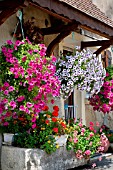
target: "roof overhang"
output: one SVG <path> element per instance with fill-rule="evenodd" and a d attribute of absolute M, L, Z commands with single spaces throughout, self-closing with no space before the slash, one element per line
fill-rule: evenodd
<path fill-rule="evenodd" d="M 104 41 L 102 41 L 102 46 L 97 50 L 96 54 L 98 55 L 102 51 L 107 48 L 112 44 L 113 44 L 113 24 L 110 25 L 110 23 L 113 23 L 110 19 L 108 20 L 103 21 L 101 18 L 100 21 L 98 17 L 98 19 L 93 17 L 92 15 L 86 13 L 79 9 L 75 8 L 69 4 L 64 0 L 18 0 L 18 2 L 14 0 L 11 0 L 10 4 L 9 5 L 9 0 L 0 0 L 0 11 L 1 9 L 0 18 L 0 25 L 5 22 L 5 20 L 13 14 L 19 9 L 20 9 L 29 5 L 31 5 L 35 7 L 44 11 L 50 15 L 51 15 L 61 20 L 66 22 L 65 28 L 60 29 L 60 32 L 59 31 L 59 29 L 54 30 L 53 28 L 46 28 L 46 32 L 49 30 L 52 34 L 52 31 L 55 31 L 60 33 L 54 40 L 50 43 L 47 50 L 48 54 L 51 54 L 54 48 L 60 41 L 67 36 L 75 29 L 81 28 L 89 31 L 96 34 L 106 38 L 110 40 Z M 82 48 L 86 47 L 87 43 L 82 42 Z M 89 46 L 92 46 L 92 42 L 88 42 Z M 100 44 L 100 42 L 95 42 L 96 45 Z"/>
<path fill-rule="evenodd" d="M 57 0 L 33 0 L 29 3 L 34 6 L 35 6 L 44 10 L 50 14 L 62 19 L 63 20 L 68 22 L 72 22 L 73 20 L 77 22 L 78 23 L 80 28 L 84 29 L 99 35 L 105 37 L 109 39 L 113 37 L 113 27 L 110 26 L 84 13 L 79 10 L 78 10 L 73 7 L 72 7 L 65 3 L 61 2 Z"/>
<path fill-rule="evenodd" d="M 97 19 L 92 17 L 85 13 L 59 0 L 18 0 L 18 2 L 14 0 L 11 0 L 9 4 L 9 0 L 1 0 L 0 3 L 0 10 L 2 11 L 0 14 L 0 25 L 5 22 L 6 19 L 13 14 L 20 8 L 27 6 L 29 2 L 32 5 L 45 11 L 51 15 L 52 15 L 64 21 L 69 22 L 76 21 L 80 28 L 84 29 L 99 35 L 107 38 L 110 39 L 113 37 L 113 27 L 112 27 L 106 23 L 103 22 Z"/>

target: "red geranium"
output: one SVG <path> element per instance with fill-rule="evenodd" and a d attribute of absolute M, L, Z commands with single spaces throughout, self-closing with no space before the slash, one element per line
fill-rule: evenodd
<path fill-rule="evenodd" d="M 55 111 L 59 111 L 59 107 L 57 106 L 53 106 L 53 108 Z"/>
<path fill-rule="evenodd" d="M 48 124 L 49 124 L 50 121 L 49 120 L 45 120 L 45 123 Z"/>
<path fill-rule="evenodd" d="M 52 113 L 52 117 L 53 116 L 57 117 L 58 115 L 58 111 L 54 110 Z"/>
<path fill-rule="evenodd" d="M 44 111 L 48 111 L 49 107 L 48 106 L 44 106 L 42 110 Z"/>
<path fill-rule="evenodd" d="M 61 121 L 61 126 L 64 128 L 66 128 L 66 124 L 62 122 Z"/>
<path fill-rule="evenodd" d="M 53 117 L 52 120 L 54 122 L 58 121 L 57 120 L 57 119 Z"/>
<path fill-rule="evenodd" d="M 58 128 L 53 128 L 53 131 L 56 133 L 58 133 Z"/>
<path fill-rule="evenodd" d="M 90 126 L 94 126 L 94 123 L 92 122 L 90 122 Z"/>

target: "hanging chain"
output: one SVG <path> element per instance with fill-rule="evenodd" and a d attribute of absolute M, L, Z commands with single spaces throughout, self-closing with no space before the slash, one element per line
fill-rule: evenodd
<path fill-rule="evenodd" d="M 12 41 L 17 30 L 19 24 L 20 22 L 21 31 L 23 40 L 25 36 L 24 35 L 23 24 L 22 20 L 23 16 L 23 14 L 21 10 L 18 10 L 17 15 L 17 16 L 19 20 L 17 23 L 15 28 L 14 31 L 12 39 Z"/>

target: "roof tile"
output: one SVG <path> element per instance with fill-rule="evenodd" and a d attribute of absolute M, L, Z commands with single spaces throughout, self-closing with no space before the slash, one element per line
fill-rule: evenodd
<path fill-rule="evenodd" d="M 78 10 L 79 10 L 84 13 L 94 18 L 99 20 L 100 21 L 104 22 L 104 23 L 109 25 L 109 26 L 113 27 L 113 21 L 109 18 L 106 16 L 105 15 L 97 6 L 93 4 L 91 0 L 57 0 L 59 1 L 67 4 L 77 9 Z"/>

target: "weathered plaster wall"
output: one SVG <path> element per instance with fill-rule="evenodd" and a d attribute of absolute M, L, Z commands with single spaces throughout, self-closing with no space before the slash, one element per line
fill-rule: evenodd
<path fill-rule="evenodd" d="M 45 12 L 41 10 L 31 6 L 27 6 L 29 7 L 24 8 L 24 13 L 23 11 L 24 19 L 25 22 L 29 20 L 33 17 L 35 18 L 35 25 L 40 28 L 44 28 L 46 27 L 45 24 L 45 18 L 48 22 L 48 27 L 52 26 L 51 25 L 50 16 Z M 44 42 L 47 47 L 51 41 L 58 35 L 54 34 L 52 35 L 48 35 L 44 36 Z M 57 56 L 58 56 L 59 46 L 57 46 L 54 51 L 54 55 Z"/>
<path fill-rule="evenodd" d="M 107 16 L 113 20 L 113 0 L 92 0 L 92 1 L 100 10 L 106 14 L 106 16 Z"/>
<path fill-rule="evenodd" d="M 7 40 L 11 39 L 12 41 L 12 35 L 11 35 L 14 30 L 17 23 L 17 19 L 15 14 L 13 15 L 6 20 L 0 27 L 0 46 L 2 46 L 6 41 Z"/>

